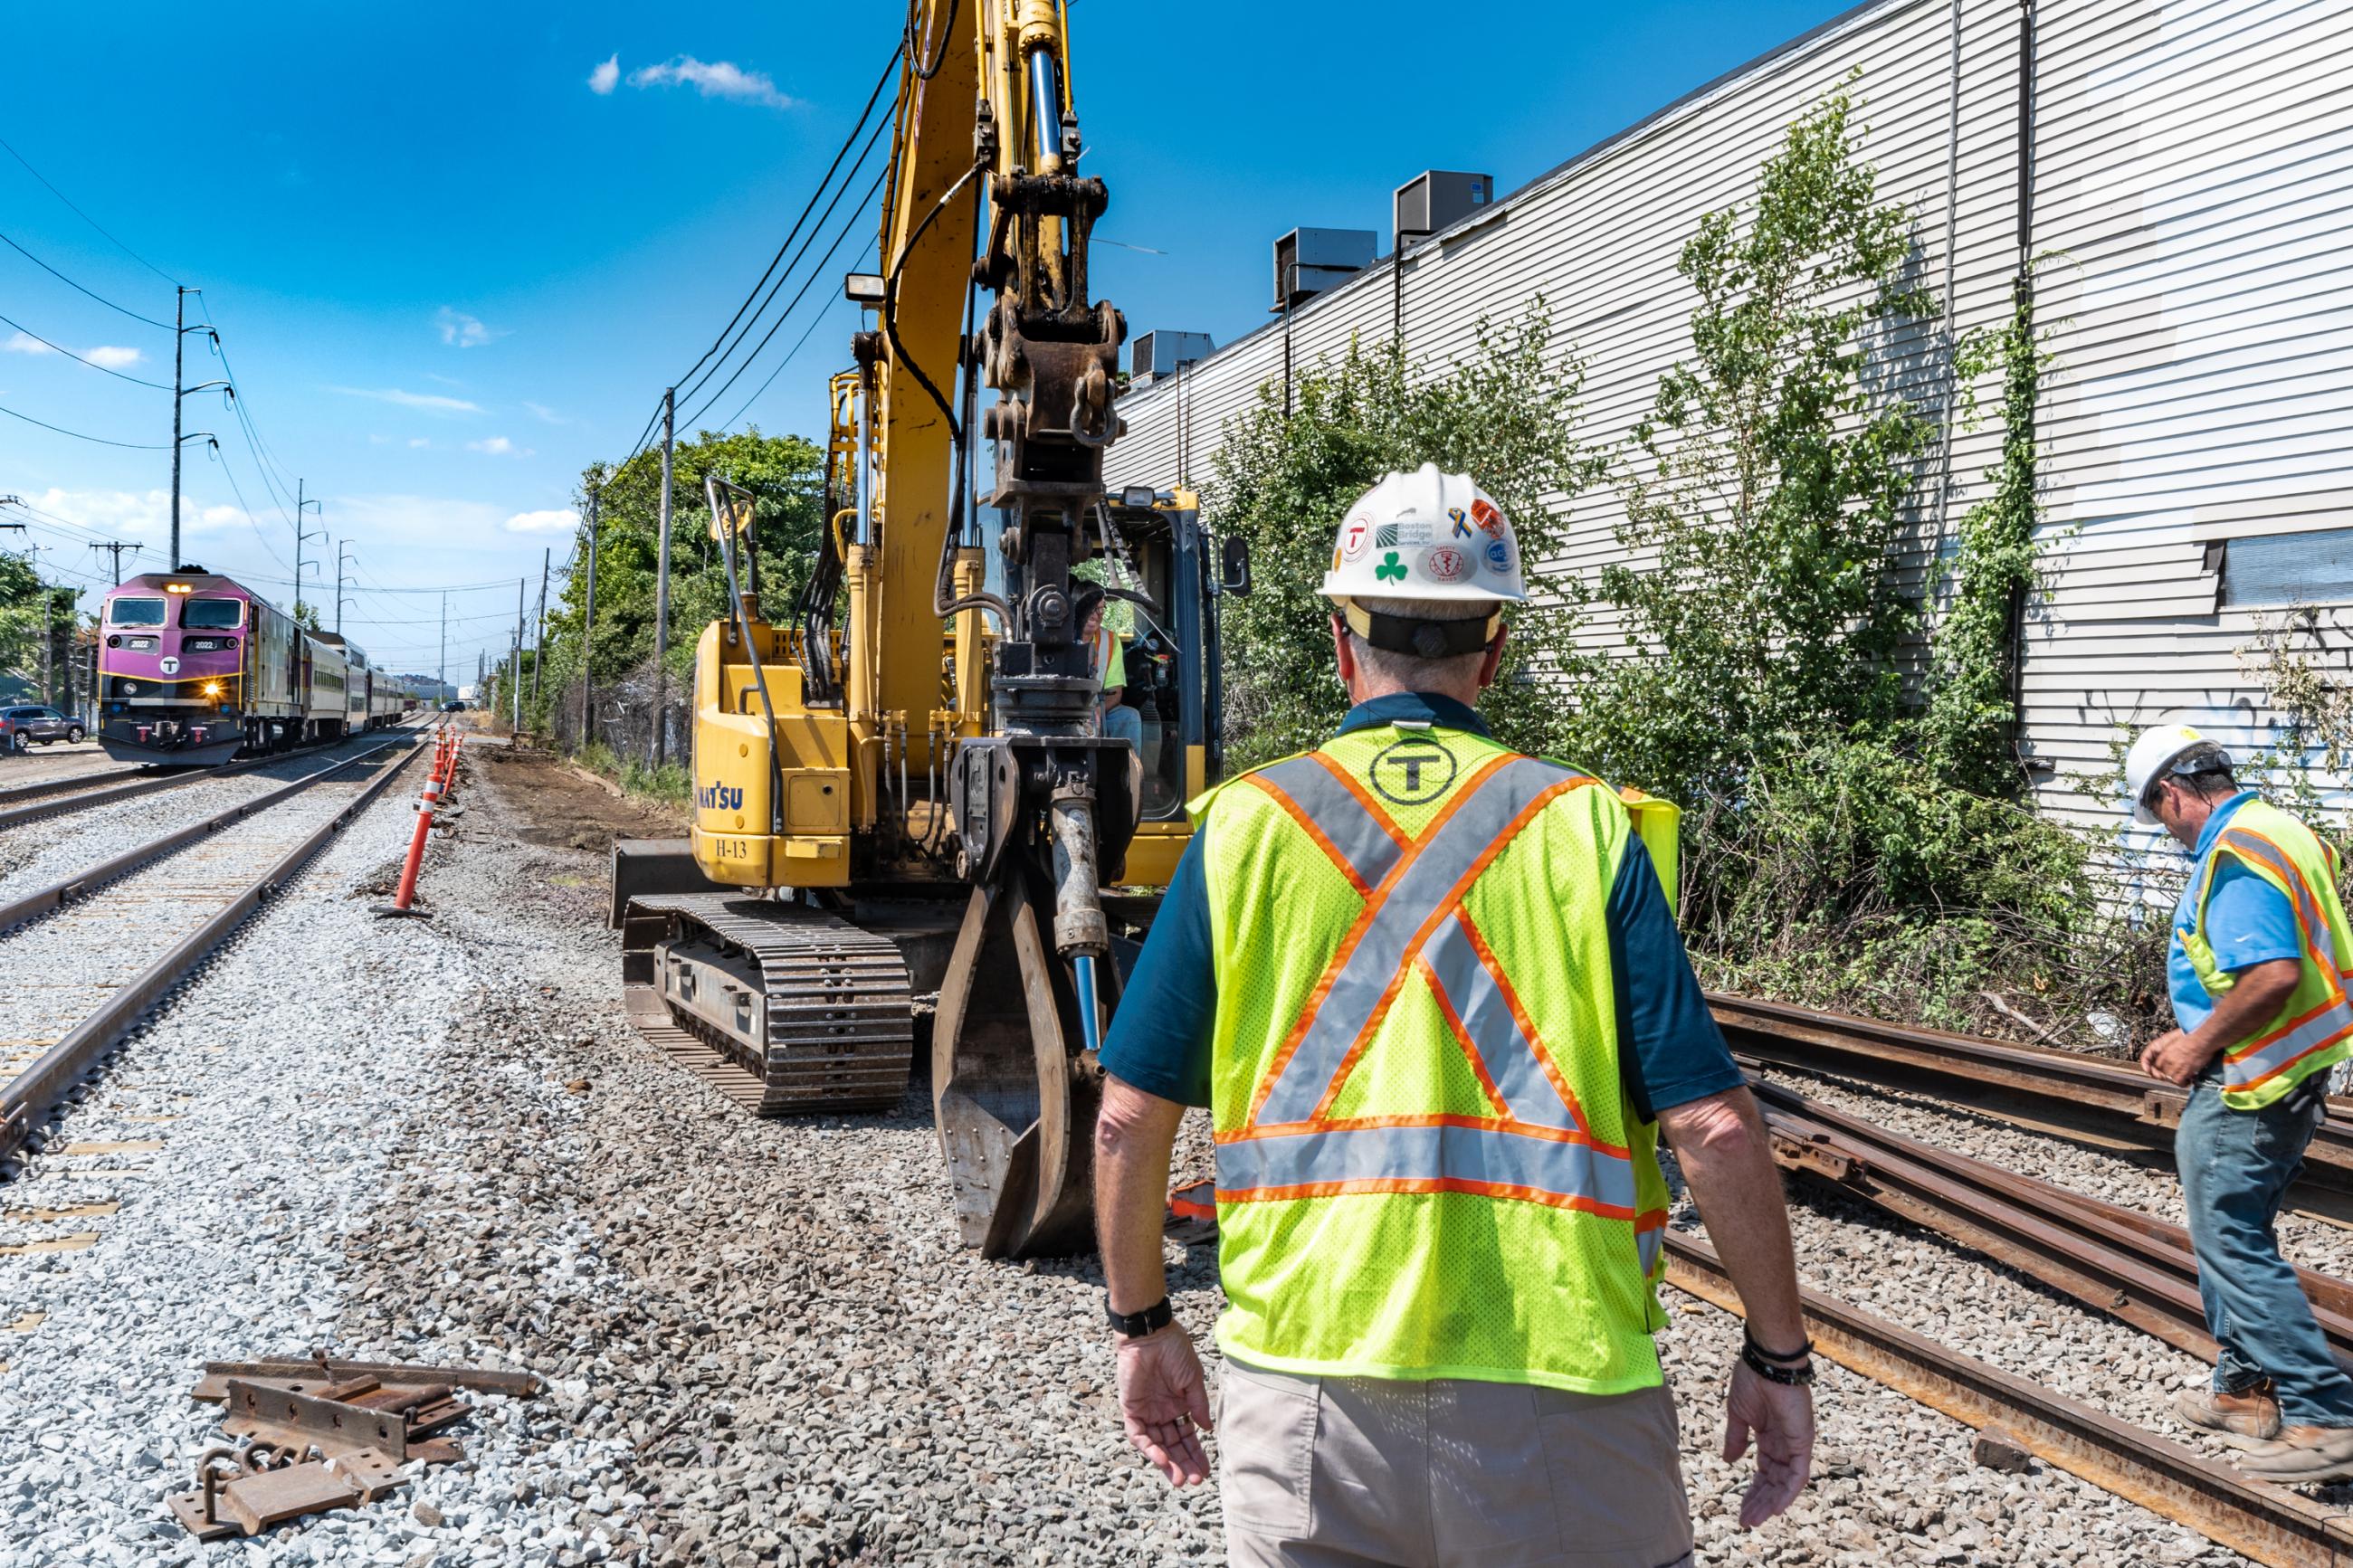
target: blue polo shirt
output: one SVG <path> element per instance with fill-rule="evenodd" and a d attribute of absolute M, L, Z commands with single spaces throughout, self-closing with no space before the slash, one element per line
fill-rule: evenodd
<path fill-rule="evenodd" d="M 1623 1081 L 1630 1100 L 1645 1121 L 1658 1111 L 1737 1087 L 1744 1081 L 1694 977 L 1651 859 L 1638 837 L 1629 839 L 1605 910 L 1612 958 Z M 1194 1106 L 1208 1106 L 1217 987 L 1205 873 L 1197 836 L 1180 860 L 1100 1053 L 1105 1070 L 1135 1088 L 1166 1100 Z M 1357 704 L 1342 721 L 1339 734 L 1404 721 L 1489 734 L 1473 710 L 1439 694 L 1392 694 Z"/>
<path fill-rule="evenodd" d="M 2221 970 L 2233 973 L 2258 963 L 2284 958 L 2301 958 L 2303 949 L 2293 909 L 2288 897 L 2232 857 L 2220 863 L 2207 906 L 2207 935 Z M 2256 795 L 2244 790 L 2217 806 L 2209 817 L 2191 853 L 2193 868 L 2177 906 L 2168 963 L 2170 996 L 2179 1028 L 2189 1033 L 2207 1021 L 2214 1002 L 2192 969 L 2182 939 L 2195 928 L 2197 894 L 2216 840 L 2242 805 Z"/>

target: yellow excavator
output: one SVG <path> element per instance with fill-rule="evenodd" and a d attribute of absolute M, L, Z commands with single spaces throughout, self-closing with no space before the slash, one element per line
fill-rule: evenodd
<path fill-rule="evenodd" d="M 963 1239 L 993 1257 L 1061 1255 L 1090 1245 L 1090 1142 L 1101 1075 L 1094 1055 L 1129 959 L 1189 834 L 1184 805 L 1219 775 L 1219 598 L 1249 588 L 1239 541 L 1216 548 L 1187 491 L 1103 490 L 1103 453 L 1116 437 L 1121 312 L 1088 296 L 1089 235 L 1108 201 L 1104 182 L 1084 174 L 1064 5 L 1054 0 L 911 0 L 876 274 L 850 276 L 846 291 L 871 312 L 832 390 L 826 530 L 808 584 L 783 625 L 764 617 L 751 544 L 752 496 L 714 476 L 706 490 L 732 608 L 701 633 L 695 662 L 692 839 L 617 845 L 615 892 L 629 1007 L 641 1030 L 706 1080 L 760 1114 L 885 1110 L 905 1094 L 919 1018 L 928 1013 L 934 1109 Z M 1103 734 L 1089 614 L 1108 598 L 1131 626 L 1122 702 L 1140 710 L 1143 744 Z"/>

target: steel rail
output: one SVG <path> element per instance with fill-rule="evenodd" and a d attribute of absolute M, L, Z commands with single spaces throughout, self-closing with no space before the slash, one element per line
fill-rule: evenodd
<path fill-rule="evenodd" d="M 2185 1231 L 2151 1216 L 2120 1217 L 2126 1212 L 2069 1194 L 1986 1162 L 1929 1145 L 1809 1100 L 1778 1085 L 1756 1084 L 1777 1163 L 1978 1250 L 2191 1354 L 2211 1363 L 2216 1354 L 2197 1287 L 2197 1268 Z M 2299 1271 L 2317 1320 L 2338 1355 L 2353 1365 L 2353 1284 L 2333 1277 Z"/>
<path fill-rule="evenodd" d="M 57 798 L 37 801 L 0 812 L 0 829 L 47 817 L 68 814 L 191 784 L 206 779 L 237 774 L 287 760 L 290 752 L 206 767 L 182 769 L 153 775 L 84 794 L 58 794 Z"/>
<path fill-rule="evenodd" d="M 30 782 L 0 790 L 0 806 L 73 790 L 79 787 L 104 784 L 111 782 L 153 776 L 155 772 L 149 765 L 135 765 L 126 768 L 111 768 L 72 774 L 61 778 Z"/>
<path fill-rule="evenodd" d="M 1841 1301 L 1808 1290 L 1800 1293 L 1809 1335 L 1825 1357 L 1974 1428 L 2000 1425 L 2025 1448 L 2053 1466 L 2195 1531 L 2210 1540 L 2273 1568 L 2338 1568 L 2353 1560 L 2353 1517 L 2295 1493 L 2242 1475 L 2229 1467 L 2014 1374 L 1956 1352 Z M 1736 1315 L 1744 1309 L 1714 1249 L 1694 1237 L 1671 1230 L 1666 1233 L 1669 1283 Z"/>
<path fill-rule="evenodd" d="M 258 907 L 292 878 L 322 848 L 357 817 L 428 748 L 418 744 L 366 785 L 342 808 L 147 970 L 109 995 L 100 1007 L 36 1059 L 22 1074 L 0 1089 L 0 1158 L 22 1148 L 36 1122 L 54 1110 L 84 1075 L 105 1059 L 142 1015 L 194 969 Z"/>
<path fill-rule="evenodd" d="M 1712 992 L 1710 1007 L 1735 1051 L 1777 1067 L 1920 1090 L 2044 1131 L 2073 1133 L 2112 1148 L 2125 1147 L 2171 1158 L 2173 1133 L 2188 1099 L 2185 1089 L 2150 1079 L 2134 1063 L 1878 1021 Z M 2302 1184 L 2353 1194 L 2353 1122 L 2341 1101 L 2333 1101 L 2306 1151 Z"/>
<path fill-rule="evenodd" d="M 346 759 L 126 851 L 85 870 L 0 906 L 0 936 L 32 919 L 98 892 L 100 888 L 212 833 L 290 799 L 332 774 L 350 768 L 401 742 L 397 738 L 363 750 Z"/>

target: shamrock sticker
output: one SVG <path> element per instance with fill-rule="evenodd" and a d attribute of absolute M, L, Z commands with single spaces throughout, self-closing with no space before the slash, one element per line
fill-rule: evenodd
<path fill-rule="evenodd" d="M 1408 575 L 1408 568 L 1401 563 L 1398 552 L 1391 551 L 1387 553 L 1383 562 L 1375 568 L 1376 578 L 1385 581 L 1402 582 Z"/>

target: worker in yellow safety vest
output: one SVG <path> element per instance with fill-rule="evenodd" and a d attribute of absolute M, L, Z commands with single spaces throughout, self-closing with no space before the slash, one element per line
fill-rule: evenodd
<path fill-rule="evenodd" d="M 2126 785 L 2138 822 L 2165 828 L 2193 858 L 2177 908 L 2168 956 L 2175 1028 L 2148 1044 L 2140 1058 L 2147 1072 L 2189 1089 L 2175 1144 L 2206 1319 L 2219 1349 L 2210 1387 L 2178 1395 L 2174 1413 L 2190 1426 L 2258 1441 L 2239 1458 L 2245 1469 L 2288 1484 L 2353 1479 L 2353 1381 L 2338 1364 L 2273 1229 L 2276 1214 L 2324 1112 L 2330 1071 L 2348 1058 L 2353 1018 L 2343 980 L 2353 955 L 2335 851 L 2302 823 L 2237 784 L 2228 752 L 2188 725 L 2162 724 L 2142 733 L 2126 754 Z"/>
<path fill-rule="evenodd" d="M 1219 1477 L 1232 1563 L 1654 1567 L 1687 1562 L 1693 1541 L 1673 1406 L 1651 1338 L 1666 1321 L 1655 1295 L 1672 1199 L 1654 1153 L 1662 1132 L 1748 1312 L 1747 1339 L 1730 1373 L 1724 1456 L 1759 1455 L 1740 1521 L 1752 1528 L 1788 1507 L 1805 1484 L 1813 1438 L 1810 1362 L 1780 1185 L 1758 1114 L 1692 974 L 1655 866 L 1620 795 L 1574 768 L 1505 748 L 1473 710 L 1504 650 L 1504 606 L 1526 597 L 1512 525 L 1471 479 L 1428 466 L 1386 479 L 1345 514 L 1324 583 L 1339 675 L 1355 706 L 1324 747 L 1234 778 L 1195 805 L 1196 827 L 1107 1037 L 1094 1176 L 1123 1417 L 1134 1444 L 1177 1486 L 1206 1480 L 1209 1405 L 1201 1362 L 1167 1301 L 1161 1236 L 1173 1142 L 1187 1104 L 1211 1110 L 1222 1288 Z"/>

